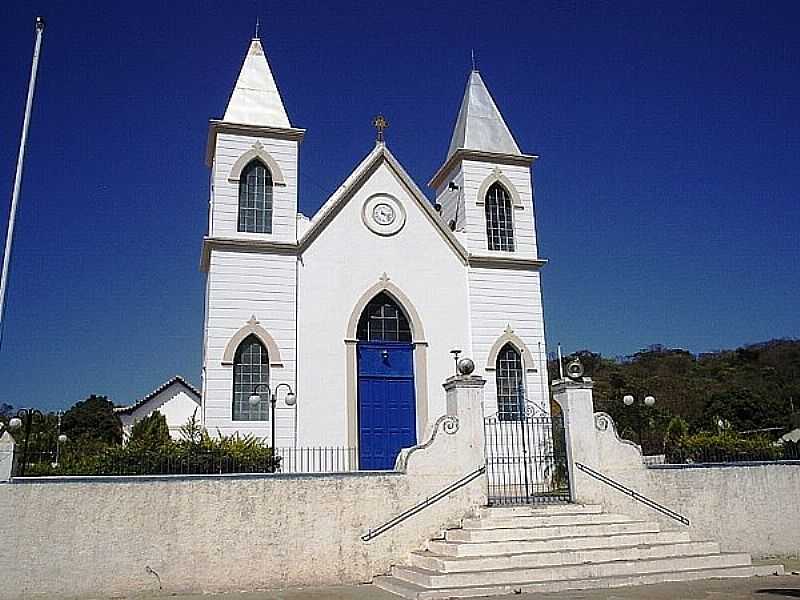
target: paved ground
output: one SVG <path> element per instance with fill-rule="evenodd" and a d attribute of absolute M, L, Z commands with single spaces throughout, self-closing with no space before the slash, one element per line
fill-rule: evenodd
<path fill-rule="evenodd" d="M 564 592 L 549 594 L 522 594 L 506 597 L 522 600 L 782 600 L 800 597 L 800 575 L 786 575 L 741 579 L 709 580 L 697 582 L 662 584 L 601 590 Z M 170 594 L 137 595 L 130 598 L 137 600 L 159 600 L 167 598 L 174 600 L 363 600 L 398 600 L 398 597 L 367 585 L 311 589 L 219 594 L 215 595 L 205 594 L 174 595 Z"/>

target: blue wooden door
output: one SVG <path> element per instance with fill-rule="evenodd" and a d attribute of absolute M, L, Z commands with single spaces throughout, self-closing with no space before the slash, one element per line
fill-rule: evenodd
<path fill-rule="evenodd" d="M 404 342 L 390 342 L 386 341 L 370 342 L 361 341 L 357 345 L 358 366 L 359 468 L 363 470 L 392 470 L 400 449 L 416 445 L 416 418 L 412 344 Z"/>

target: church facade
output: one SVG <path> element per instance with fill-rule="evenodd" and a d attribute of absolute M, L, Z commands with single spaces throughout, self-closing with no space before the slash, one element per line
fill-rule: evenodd
<path fill-rule="evenodd" d="M 484 411 L 512 421 L 528 406 L 542 412 L 550 411 L 539 269 L 547 262 L 538 257 L 531 168 L 537 156 L 522 153 L 477 70 L 470 73 L 445 161 L 429 182 L 436 199 L 431 204 L 381 138 L 311 219 L 298 211 L 298 152 L 305 131 L 291 124 L 259 39 L 251 42 L 223 119 L 210 121 L 207 154 L 211 175 L 208 233 L 204 240 L 201 265 L 207 277 L 204 327 L 202 417 L 209 432 L 255 434 L 280 447 L 323 446 L 353 448 L 361 469 L 392 469 L 399 449 L 423 441 L 428 427 L 446 410 L 442 382 L 454 373 L 453 349 L 474 360 L 476 373 L 487 379 Z"/>

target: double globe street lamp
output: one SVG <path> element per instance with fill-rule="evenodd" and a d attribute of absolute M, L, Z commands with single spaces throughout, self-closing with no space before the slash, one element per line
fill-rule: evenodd
<path fill-rule="evenodd" d="M 640 406 L 642 405 L 648 409 L 652 408 L 656 402 L 655 398 L 651 395 L 646 395 L 641 401 L 641 405 L 637 406 L 638 435 L 639 441 L 639 445 L 642 446 L 643 440 L 643 428 L 645 417 Z M 631 407 L 637 402 L 633 395 L 628 394 L 623 396 L 623 404 L 627 407 Z"/>
<path fill-rule="evenodd" d="M 256 385 L 248 399 L 248 403 L 252 408 L 256 408 L 264 399 L 270 403 L 271 439 L 273 461 L 276 457 L 276 406 L 278 398 L 278 392 L 284 387 L 287 391 L 284 401 L 289 408 L 296 404 L 296 395 L 288 383 L 279 383 L 273 391 L 268 384 L 260 384 Z"/>

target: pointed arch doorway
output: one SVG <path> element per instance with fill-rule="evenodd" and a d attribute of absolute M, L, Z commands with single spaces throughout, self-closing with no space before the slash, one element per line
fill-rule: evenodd
<path fill-rule="evenodd" d="M 387 292 L 379 292 L 365 307 L 359 319 L 356 333 L 357 383 L 357 402 L 359 465 L 360 470 L 391 470 L 401 449 L 415 445 L 417 422 L 414 373 L 414 349 L 409 321 L 404 311 Z"/>

